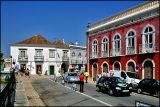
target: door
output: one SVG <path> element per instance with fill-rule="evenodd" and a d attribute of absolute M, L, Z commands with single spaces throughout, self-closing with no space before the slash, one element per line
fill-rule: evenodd
<path fill-rule="evenodd" d="M 38 74 L 42 74 L 42 65 L 36 65 L 36 73 Z"/>
<path fill-rule="evenodd" d="M 50 66 L 50 75 L 54 75 L 54 66 Z"/>

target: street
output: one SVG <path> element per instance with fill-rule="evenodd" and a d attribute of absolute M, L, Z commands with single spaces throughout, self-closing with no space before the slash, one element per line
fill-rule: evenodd
<path fill-rule="evenodd" d="M 75 91 L 71 89 L 72 84 L 68 84 L 66 83 L 64 87 L 60 82 L 60 81 L 57 82 L 53 81 L 53 78 L 40 78 L 42 79 L 37 79 L 32 81 L 31 83 L 32 85 L 35 89 L 46 106 L 135 106 L 135 101 L 139 101 L 145 103 L 156 106 L 159 106 L 159 98 L 156 97 L 143 94 L 138 94 L 133 92 L 130 96 L 110 96 L 106 93 L 102 92 L 97 92 L 95 86 L 92 84 L 84 84 L 84 93 L 80 93 L 79 90 L 79 85 L 77 85 L 78 91 Z"/>

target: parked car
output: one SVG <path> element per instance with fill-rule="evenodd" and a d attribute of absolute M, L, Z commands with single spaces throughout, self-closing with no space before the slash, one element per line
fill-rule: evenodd
<path fill-rule="evenodd" d="M 130 95 L 130 94 L 132 91 L 132 87 L 131 87 L 127 84 L 119 77 L 111 77 L 104 76 L 100 77 L 96 85 L 97 91 L 103 91 L 101 90 L 107 91 L 109 95 L 114 95 L 123 94 Z"/>
<path fill-rule="evenodd" d="M 144 79 L 140 81 L 137 88 L 137 93 L 139 93 L 139 94 L 144 92 L 148 92 L 150 95 L 154 95 L 155 93 L 159 98 L 160 96 L 160 84 L 159 80 L 151 79 Z"/>
<path fill-rule="evenodd" d="M 64 76 L 64 81 L 69 83 L 76 82 L 78 83 L 80 80 L 79 81 L 79 76 L 77 72 L 66 72 Z"/>
<path fill-rule="evenodd" d="M 132 90 L 136 90 L 137 87 L 139 82 L 140 82 L 140 79 L 138 78 L 138 74 L 135 72 L 126 71 L 122 70 L 110 70 L 108 74 L 107 75 L 111 77 L 119 77 L 124 79 L 126 83 L 130 85 L 132 88 Z"/>

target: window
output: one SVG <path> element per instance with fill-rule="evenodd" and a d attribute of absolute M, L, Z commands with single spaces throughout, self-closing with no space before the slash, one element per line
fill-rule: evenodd
<path fill-rule="evenodd" d="M 27 55 L 27 49 L 19 49 L 19 57 L 26 57 Z"/>
<path fill-rule="evenodd" d="M 55 50 L 49 50 L 49 57 L 51 58 L 55 58 Z"/>
<path fill-rule="evenodd" d="M 108 42 L 107 38 L 104 38 L 102 42 L 102 57 L 106 57 L 107 56 L 108 48 Z"/>
<path fill-rule="evenodd" d="M 75 52 L 72 52 L 72 56 L 71 54 L 72 58 L 75 58 Z"/>
<path fill-rule="evenodd" d="M 26 55 L 26 51 L 24 50 L 19 50 L 19 54 L 21 57 L 25 57 Z"/>
<path fill-rule="evenodd" d="M 92 55 L 93 53 L 92 57 L 98 57 L 98 44 L 96 40 L 94 40 L 92 46 Z"/>
<path fill-rule="evenodd" d="M 68 51 L 67 50 L 63 50 L 63 55 L 64 57 L 68 57 Z"/>
<path fill-rule="evenodd" d="M 79 60 L 80 59 L 82 58 L 81 53 L 78 54 L 78 55 Z"/>
<path fill-rule="evenodd" d="M 153 48 L 154 42 L 154 37 L 153 39 L 154 35 L 154 32 L 152 27 L 148 26 L 144 31 L 143 38 L 144 36 L 143 44 L 145 49 L 146 48 Z"/>
<path fill-rule="evenodd" d="M 36 56 L 42 56 L 42 51 L 44 50 L 40 49 L 37 49 L 35 50 L 36 54 L 35 52 Z"/>
<path fill-rule="evenodd" d="M 126 41 L 127 45 L 126 43 L 127 49 L 127 54 L 134 54 L 135 52 L 135 40 L 136 36 L 134 32 L 132 31 L 130 31 L 127 36 Z"/>
<path fill-rule="evenodd" d="M 120 47 L 121 49 L 120 44 L 120 36 L 119 35 L 115 35 L 113 42 L 113 48 L 115 53 L 119 52 L 118 53 L 120 52 Z"/>

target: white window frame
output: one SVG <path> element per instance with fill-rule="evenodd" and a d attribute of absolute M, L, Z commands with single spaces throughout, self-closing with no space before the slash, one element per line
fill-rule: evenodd
<path fill-rule="evenodd" d="M 136 52 L 136 31 L 132 29 L 128 31 L 126 35 L 126 54 L 130 54 L 128 52 L 128 48 L 132 47 L 131 48 L 133 47 L 132 44 L 134 38 L 134 53 L 131 54 L 135 54 Z M 129 36 L 130 32 L 133 32 L 135 34 L 130 36 Z M 131 42 L 131 46 L 129 46 L 129 39 Z"/>
<path fill-rule="evenodd" d="M 95 57 L 93 58 L 98 57 L 98 41 L 97 40 L 93 40 L 92 47 L 92 57 Z"/>
<path fill-rule="evenodd" d="M 51 50 L 50 48 L 49 53 L 49 58 L 55 58 L 55 50 Z"/>
<path fill-rule="evenodd" d="M 121 35 L 118 33 L 116 33 L 113 38 L 112 41 L 113 46 L 112 50 L 112 54 L 115 55 L 121 55 Z M 119 42 L 119 48 L 117 43 L 117 42 Z M 120 38 L 115 38 L 118 37 Z"/>
<path fill-rule="evenodd" d="M 142 52 L 146 52 L 150 51 L 154 49 L 155 50 L 154 46 L 155 48 L 155 27 L 152 25 L 146 25 L 148 26 L 144 27 L 142 34 Z M 148 28 L 149 30 L 149 27 L 153 29 L 152 30 L 151 33 L 148 29 L 148 32 L 146 32 L 144 31 Z M 152 43 L 150 43 L 150 40 L 149 35 L 152 34 Z M 146 36 L 148 38 L 146 42 Z M 150 44 L 152 44 L 152 47 L 150 47 Z"/>
<path fill-rule="evenodd" d="M 101 51 L 101 56 L 104 57 L 106 52 L 107 55 L 105 56 L 108 56 L 109 47 L 109 43 L 108 38 L 106 35 L 102 40 Z M 104 41 L 105 40 L 107 41 Z"/>

